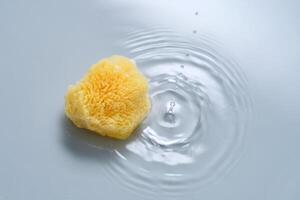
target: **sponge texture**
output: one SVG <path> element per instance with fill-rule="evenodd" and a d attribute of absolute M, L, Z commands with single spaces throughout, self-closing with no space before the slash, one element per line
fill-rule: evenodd
<path fill-rule="evenodd" d="M 113 56 L 102 60 L 92 66 L 83 78 L 75 85 L 69 86 L 68 90 L 65 97 L 65 112 L 68 118 L 78 127 L 88 129 L 104 136 L 107 136 L 118 139 L 127 139 L 133 131 L 146 116 L 150 108 L 150 102 L 148 94 L 148 83 L 146 79 L 138 70 L 134 62 L 134 61 L 122 56 Z"/>

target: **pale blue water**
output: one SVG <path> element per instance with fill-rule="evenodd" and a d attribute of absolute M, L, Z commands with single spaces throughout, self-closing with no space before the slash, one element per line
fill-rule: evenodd
<path fill-rule="evenodd" d="M 121 1 L 117 0 L 109 1 L 21 1 L 0 1 L 0 58 L 1 124 L 0 156 L 1 160 L 0 177 L 0 199 L 144 199 L 273 199 L 300 199 L 299 153 L 300 89 L 300 50 L 299 2 L 295 1 L 208 1 Z M 64 95 L 68 85 L 80 79 L 90 65 L 102 58 L 113 54 L 119 54 L 131 57 L 149 80 L 152 109 L 148 117 L 128 141 L 113 141 L 76 128 L 63 115 Z"/>

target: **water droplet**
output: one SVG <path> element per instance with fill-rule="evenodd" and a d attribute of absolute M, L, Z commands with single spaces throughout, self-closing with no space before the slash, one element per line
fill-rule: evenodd
<path fill-rule="evenodd" d="M 197 30 L 193 30 L 193 33 L 196 34 L 197 32 Z"/>
<path fill-rule="evenodd" d="M 195 11 L 195 15 L 198 15 L 200 13 L 196 12 Z"/>
<path fill-rule="evenodd" d="M 184 65 L 180 65 L 181 68 L 184 68 Z"/>
<path fill-rule="evenodd" d="M 176 104 L 175 101 L 170 101 L 170 109 L 174 110 L 172 109 L 174 108 Z"/>
<path fill-rule="evenodd" d="M 187 57 L 189 57 L 191 55 L 187 53 L 187 54 L 184 55 Z"/>
<path fill-rule="evenodd" d="M 173 110 L 176 104 L 174 100 L 173 100 L 169 102 L 169 107 L 168 105 L 167 113 L 173 113 Z"/>
<path fill-rule="evenodd" d="M 176 104 L 177 103 L 173 100 L 172 99 L 169 103 L 167 110 L 167 111 L 164 115 L 164 120 L 169 123 L 175 123 L 176 117 L 173 110 Z"/>
<path fill-rule="evenodd" d="M 167 112 L 169 113 L 165 113 L 164 118 L 165 121 L 169 123 L 175 123 L 176 118 L 174 113 L 171 113 Z"/>

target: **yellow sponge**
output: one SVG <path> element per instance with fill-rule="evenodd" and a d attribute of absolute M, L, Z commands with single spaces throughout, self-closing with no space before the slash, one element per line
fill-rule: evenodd
<path fill-rule="evenodd" d="M 92 66 L 82 80 L 81 80 L 75 85 L 70 86 L 65 97 L 65 112 L 68 118 L 79 128 L 85 128 L 104 136 L 107 136 L 119 139 L 125 139 L 129 137 L 132 132 L 145 117 L 150 109 L 150 102 L 148 94 L 148 83 L 144 76 L 139 72 L 134 62 L 126 57 L 118 56 L 113 56 L 102 60 Z"/>

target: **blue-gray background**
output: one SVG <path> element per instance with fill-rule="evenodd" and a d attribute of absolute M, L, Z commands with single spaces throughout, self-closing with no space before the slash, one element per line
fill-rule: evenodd
<path fill-rule="evenodd" d="M 199 196 L 187 197 L 189 199 L 241 199 L 245 200 L 260 199 L 274 200 L 300 199 L 300 163 L 299 159 L 300 147 L 300 105 L 300 5 L 299 1 L 240 1 L 236 0 L 224 1 L 166 1 L 123 1 L 119 0 L 105 1 L 100 0 L 76 1 L 0 0 L 0 7 L 0 124 L 0 199 L 73 199 L 139 199 L 132 194 L 120 189 L 120 185 L 102 179 L 103 170 L 101 166 L 105 160 L 95 159 L 96 152 L 82 144 L 65 137 L 66 124 L 63 119 L 63 99 L 67 86 L 80 78 L 91 64 L 103 57 L 119 53 L 116 42 L 125 36 L 128 31 L 151 26 L 162 26 L 185 32 L 204 32 L 221 43 L 226 51 L 239 62 L 246 75 L 253 100 L 253 117 L 252 124 L 245 140 L 243 157 L 230 173 L 216 182 L 198 190 Z"/>

